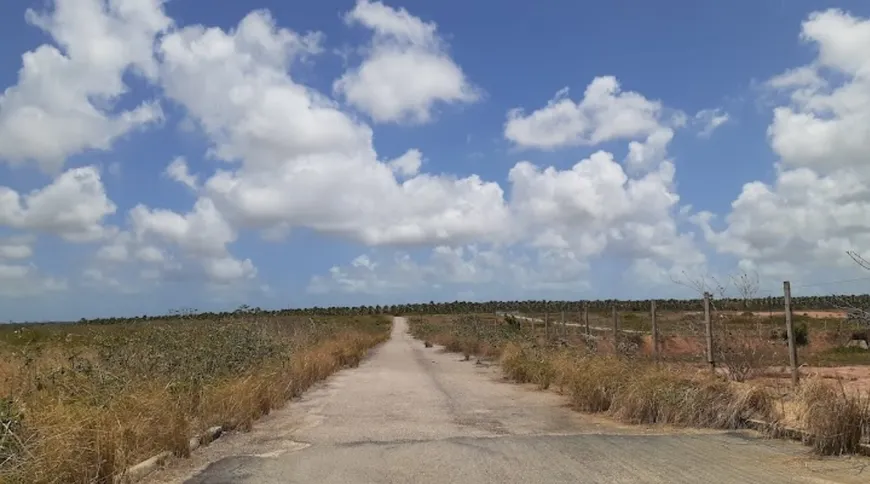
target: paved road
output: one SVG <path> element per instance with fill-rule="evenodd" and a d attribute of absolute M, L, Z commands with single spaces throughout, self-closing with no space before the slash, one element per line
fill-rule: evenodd
<path fill-rule="evenodd" d="M 476 483 L 698 483 L 870 482 L 870 468 L 860 474 L 862 460 L 819 460 L 808 457 L 806 449 L 798 444 L 754 438 L 751 434 L 653 429 L 617 425 L 605 419 L 576 413 L 566 407 L 564 398 L 552 392 L 540 392 L 502 381 L 497 368 L 461 361 L 461 357 L 426 348 L 407 334 L 407 321 L 396 317 L 391 339 L 356 369 L 345 370 L 291 404 L 260 421 L 251 433 L 230 435 L 195 453 L 191 459 L 177 461 L 153 477 L 151 482 L 196 484 L 203 483 Z"/>

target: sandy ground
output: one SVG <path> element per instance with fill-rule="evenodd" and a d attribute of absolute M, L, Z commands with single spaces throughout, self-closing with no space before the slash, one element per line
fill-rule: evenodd
<path fill-rule="evenodd" d="M 806 316 L 812 318 L 824 319 L 829 318 L 840 319 L 844 319 L 846 315 L 845 311 L 824 311 L 820 310 L 812 311 L 813 310 L 807 311 L 795 310 L 792 314 Z M 784 311 L 775 311 L 771 312 L 761 311 L 752 313 L 756 316 L 765 316 L 784 317 Z"/>
<path fill-rule="evenodd" d="M 479 483 L 686 483 L 705 482 L 728 483 L 865 483 L 870 481 L 870 459 L 818 459 L 810 457 L 806 448 L 794 443 L 761 439 L 748 432 L 675 431 L 625 426 L 569 410 L 562 396 L 504 382 L 497 368 L 462 361 L 459 356 L 428 348 L 408 335 L 406 320 L 396 317 L 391 338 L 356 369 L 344 370 L 295 402 L 261 420 L 250 433 L 229 435 L 195 453 L 190 459 L 172 461 L 167 468 L 150 477 L 151 483 L 447 483 L 460 482 Z"/>
<path fill-rule="evenodd" d="M 846 392 L 863 395 L 870 394 L 870 367 L 862 365 L 854 366 L 821 367 L 803 366 L 799 367 L 799 374 L 802 379 L 811 378 L 822 378 L 826 380 L 830 380 L 832 384 L 841 385 Z M 782 384 L 790 383 L 790 369 L 784 366 L 770 368 L 760 380 L 777 380 Z"/>

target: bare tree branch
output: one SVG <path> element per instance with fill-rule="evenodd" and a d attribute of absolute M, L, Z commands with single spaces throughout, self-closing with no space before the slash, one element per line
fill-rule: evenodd
<path fill-rule="evenodd" d="M 847 251 L 847 255 L 849 255 L 851 259 L 861 267 L 867 270 L 870 270 L 870 262 L 854 251 Z"/>
<path fill-rule="evenodd" d="M 749 301 L 755 299 L 760 287 L 759 277 L 757 271 L 750 274 L 744 272 L 737 276 L 730 276 L 731 281 L 743 301 L 744 310 L 747 310 L 749 305 Z"/>
<path fill-rule="evenodd" d="M 870 312 L 866 309 L 857 307 L 840 298 L 841 297 L 834 296 L 837 300 L 841 301 L 842 306 L 836 306 L 840 309 L 846 311 L 847 320 L 859 321 L 861 323 L 870 327 Z M 855 251 L 847 251 L 847 255 L 857 264 L 864 269 L 870 270 L 870 262 Z"/>

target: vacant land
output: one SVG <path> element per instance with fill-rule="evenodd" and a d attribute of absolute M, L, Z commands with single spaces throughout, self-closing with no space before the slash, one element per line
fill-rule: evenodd
<path fill-rule="evenodd" d="M 772 483 L 866 483 L 866 459 L 814 458 L 798 443 L 760 439 L 749 432 L 704 431 L 627 425 L 567 408 L 563 396 L 505 382 L 497 366 L 464 361 L 461 356 L 426 347 L 408 334 L 405 318 L 396 318 L 390 340 L 376 349 L 359 367 L 339 372 L 292 404 L 260 420 L 251 432 L 230 435 L 151 477 L 151 482 L 163 484 L 238 483 L 266 484 L 319 483 L 443 483 L 466 482 L 478 484 L 545 483 Z"/>
<path fill-rule="evenodd" d="M 249 429 L 254 421 L 342 367 L 356 365 L 371 347 L 388 338 L 390 322 L 382 316 L 357 316 L 304 317 L 245 312 L 198 319 L 184 318 L 113 324 L 8 325 L 0 328 L 0 467 L 0 483 L 110 483 L 129 466 L 166 449 L 182 457 L 188 454 L 188 439 L 215 425 L 230 429 Z"/>
<path fill-rule="evenodd" d="M 704 329 L 694 314 L 667 313 L 659 316 L 660 338 L 658 359 L 653 354 L 649 326 L 642 313 L 618 314 L 619 333 L 614 339 L 612 315 L 591 314 L 588 335 L 585 320 L 555 315 L 506 316 L 484 315 L 410 317 L 412 332 L 419 338 L 445 346 L 449 351 L 464 353 L 466 358 L 481 356 L 499 360 L 506 375 L 517 382 L 530 382 L 542 389 L 554 388 L 570 396 L 573 406 L 581 411 L 606 413 L 624 422 L 716 428 L 742 428 L 749 419 L 802 428 L 815 436 L 807 440 L 819 454 L 857 453 L 870 436 L 870 395 L 863 383 L 870 372 L 858 363 L 865 361 L 867 351 L 843 346 L 856 332 L 842 321 L 829 322 L 798 316 L 802 360 L 825 366 L 801 368 L 806 380 L 797 390 L 790 387 L 790 374 L 783 366 L 789 363 L 781 327 L 767 318 L 736 314 L 714 319 L 714 369 L 707 363 Z"/>

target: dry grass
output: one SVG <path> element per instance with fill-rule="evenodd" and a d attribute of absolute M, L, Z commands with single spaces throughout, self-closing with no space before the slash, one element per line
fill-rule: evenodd
<path fill-rule="evenodd" d="M 799 419 L 811 436 L 809 443 L 817 453 L 825 455 L 851 454 L 856 452 L 865 434 L 870 436 L 870 398 L 845 392 L 842 386 L 838 388 L 820 379 L 811 379 L 803 383 L 798 395 Z"/>
<path fill-rule="evenodd" d="M 725 381 L 704 378 L 696 379 L 643 362 L 631 361 L 613 356 L 587 355 L 572 355 L 569 350 L 546 351 L 535 348 L 524 348 L 512 342 L 504 347 L 500 361 L 506 375 L 517 382 L 532 382 L 545 389 L 553 382 L 568 394 L 574 407 L 584 412 L 607 412 L 616 419 L 627 423 L 642 424 L 665 424 L 681 426 L 730 429 L 742 427 L 747 418 L 769 418 L 772 408 L 772 396 L 761 387 L 733 385 Z"/>
<path fill-rule="evenodd" d="M 40 337 L 28 334 L 18 340 L 7 334 L 0 345 L 0 352 L 13 355 L 0 362 L 0 483 L 109 483 L 129 466 L 165 449 L 181 457 L 188 454 L 188 439 L 217 424 L 229 429 L 249 429 L 254 421 L 342 367 L 356 365 L 371 347 L 387 338 L 389 323 L 379 317 L 331 318 L 314 322 L 304 318 L 263 318 L 249 315 L 223 320 L 125 324 L 87 327 L 60 325 L 51 330 L 39 327 Z"/>

